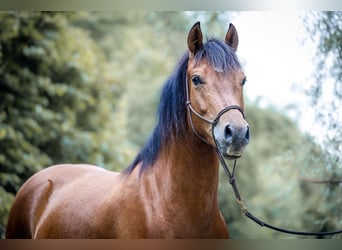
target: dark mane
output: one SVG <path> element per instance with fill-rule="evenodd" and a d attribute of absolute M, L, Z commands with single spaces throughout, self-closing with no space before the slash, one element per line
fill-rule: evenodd
<path fill-rule="evenodd" d="M 189 52 L 186 52 L 180 60 L 173 73 L 168 79 L 162 89 L 160 101 L 157 111 L 157 124 L 151 136 L 131 164 L 125 169 L 124 173 L 131 173 L 137 164 L 141 162 L 142 164 L 140 171 L 142 172 L 154 163 L 157 157 L 162 145 L 166 145 L 170 142 L 172 138 L 179 138 L 184 137 L 188 127 L 186 120 L 186 87 L 185 89 L 187 69 L 189 58 Z M 233 49 L 231 48 L 222 41 L 215 39 L 209 39 L 203 46 L 203 48 L 197 52 L 194 58 L 195 63 L 205 60 L 214 70 L 228 74 L 231 70 L 240 68 L 240 65 Z"/>

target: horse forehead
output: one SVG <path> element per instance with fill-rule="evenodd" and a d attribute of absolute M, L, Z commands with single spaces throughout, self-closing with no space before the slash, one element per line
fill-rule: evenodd
<path fill-rule="evenodd" d="M 190 62 L 188 68 L 188 72 L 191 74 L 199 74 L 204 77 L 204 76 L 208 76 L 212 77 L 221 78 L 221 77 L 223 73 L 221 70 L 217 69 L 216 69 L 208 64 L 206 61 L 203 60 L 199 62 Z"/>
<path fill-rule="evenodd" d="M 234 82 L 239 81 L 243 78 L 244 74 L 241 69 L 232 69 L 228 71 L 230 72 L 224 72 L 223 69 L 213 67 L 206 62 L 206 60 L 202 60 L 198 62 L 192 61 L 190 61 L 188 67 L 188 73 L 191 74 L 195 74 L 197 73 L 203 75 L 201 76 L 206 76 L 216 78 L 220 80 L 221 81 L 230 81 Z"/>

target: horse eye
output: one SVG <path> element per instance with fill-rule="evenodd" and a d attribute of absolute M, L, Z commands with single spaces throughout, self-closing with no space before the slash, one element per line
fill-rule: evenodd
<path fill-rule="evenodd" d="M 241 83 L 242 86 L 244 86 L 247 80 L 247 78 L 245 76 Z"/>
<path fill-rule="evenodd" d="M 196 86 L 202 83 L 203 83 L 200 77 L 196 75 L 195 75 L 193 76 L 192 77 L 192 81 L 194 84 Z"/>

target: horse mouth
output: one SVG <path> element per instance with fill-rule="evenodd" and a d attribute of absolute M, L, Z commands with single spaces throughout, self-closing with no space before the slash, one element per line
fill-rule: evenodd
<path fill-rule="evenodd" d="M 223 152 L 221 151 L 222 156 L 226 159 L 229 160 L 235 160 L 241 157 L 242 155 L 242 153 L 230 153 L 226 151 Z"/>
<path fill-rule="evenodd" d="M 223 157 L 228 160 L 235 160 L 241 157 L 243 155 L 235 155 L 223 154 Z"/>
<path fill-rule="evenodd" d="M 241 157 L 243 154 L 245 147 L 246 146 L 240 145 L 241 146 L 228 145 L 230 146 L 225 145 L 225 146 L 218 144 L 218 148 L 223 157 L 228 160 L 235 160 Z"/>

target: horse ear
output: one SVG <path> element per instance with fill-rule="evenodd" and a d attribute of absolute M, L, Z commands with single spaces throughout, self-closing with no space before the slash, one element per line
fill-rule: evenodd
<path fill-rule="evenodd" d="M 238 46 L 238 34 L 236 29 L 234 25 L 230 23 L 229 28 L 226 35 L 225 39 L 225 43 L 234 49 L 234 51 L 236 51 Z"/>
<path fill-rule="evenodd" d="M 195 23 L 189 32 L 187 41 L 188 45 L 188 48 L 191 53 L 191 55 L 195 55 L 197 51 L 201 49 L 203 45 L 203 37 L 202 32 L 200 26 L 200 22 L 196 22 L 198 23 Z"/>

